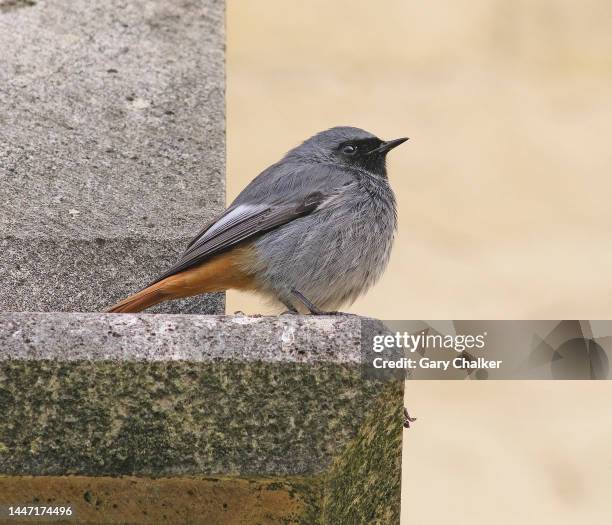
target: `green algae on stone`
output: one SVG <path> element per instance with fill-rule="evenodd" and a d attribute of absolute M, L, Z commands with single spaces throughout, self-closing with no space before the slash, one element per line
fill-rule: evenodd
<path fill-rule="evenodd" d="M 324 523 L 332 525 L 341 524 L 362 525 L 398 525 L 400 518 L 401 455 L 403 428 L 403 381 L 390 381 L 383 386 L 377 400 L 355 438 L 343 453 L 334 463 L 326 476 L 326 487 L 323 505 L 324 511 Z"/>
<path fill-rule="evenodd" d="M 47 475 L 72 474 L 97 475 L 140 475 L 155 476 L 216 473 L 250 475 L 314 475 L 321 472 L 356 434 L 375 397 L 375 385 L 362 379 L 358 367 L 343 364 L 305 363 L 218 362 L 196 363 L 183 361 L 145 362 L 76 361 L 72 362 L 11 360 L 0 362 L 0 383 L 6 403 L 0 425 L 0 440 L 11 453 L 0 455 L 0 473 Z"/>

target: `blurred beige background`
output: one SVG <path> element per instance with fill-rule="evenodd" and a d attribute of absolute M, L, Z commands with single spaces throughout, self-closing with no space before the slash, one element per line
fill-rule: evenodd
<path fill-rule="evenodd" d="M 612 410 L 610 402 L 612 390 L 608 382 L 512 381 L 415 381 L 406 383 L 406 395 L 411 412 L 420 417 L 404 435 L 402 502 L 402 525 L 445 524 L 462 525 L 569 524 L 609 525 L 612 521 L 610 495 L 612 490 Z"/>
<path fill-rule="evenodd" d="M 356 125 L 386 138 L 409 135 L 412 140 L 389 155 L 390 180 L 399 200 L 399 232 L 389 268 L 380 283 L 349 310 L 385 319 L 534 318 L 612 318 L 612 221 L 608 209 L 612 187 L 610 134 L 612 114 L 612 7 L 607 0 L 544 0 L 398 1 L 230 0 L 228 4 L 228 200 L 232 199 L 250 179 L 307 136 L 334 125 Z M 262 312 L 259 302 L 229 293 L 228 309 Z"/>
<path fill-rule="evenodd" d="M 612 319 L 612 232 L 609 205 L 612 158 L 612 4 L 604 0 L 531 0 L 411 1 L 228 0 L 228 202 L 256 175 L 307 136 L 334 125 L 356 125 L 386 138 L 409 135 L 412 140 L 389 155 L 390 180 L 399 200 L 399 230 L 390 265 L 381 282 L 347 311 L 388 319 Z M 407 404 L 419 420 L 405 435 L 404 523 L 503 523 L 610 523 L 609 493 L 612 489 L 612 408 L 612 383 L 410 382 L 407 386 Z M 275 312 L 249 295 L 229 293 L 227 311 Z"/>

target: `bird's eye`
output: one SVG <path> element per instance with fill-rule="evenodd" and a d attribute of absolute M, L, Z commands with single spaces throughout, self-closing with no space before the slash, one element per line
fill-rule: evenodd
<path fill-rule="evenodd" d="M 355 146 L 351 145 L 345 145 L 342 150 L 344 154 L 351 155 L 353 155 L 357 150 Z"/>

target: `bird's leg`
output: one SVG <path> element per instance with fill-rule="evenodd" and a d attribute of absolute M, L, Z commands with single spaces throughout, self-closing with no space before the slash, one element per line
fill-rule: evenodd
<path fill-rule="evenodd" d="M 283 304 L 287 309 L 279 315 L 294 315 L 299 314 L 298 310 L 288 301 L 280 299 Z"/>
<path fill-rule="evenodd" d="M 295 289 L 292 289 L 291 292 L 309 311 L 312 315 L 336 315 L 339 313 L 335 311 L 328 312 L 320 309 L 316 306 L 310 301 L 299 291 Z"/>

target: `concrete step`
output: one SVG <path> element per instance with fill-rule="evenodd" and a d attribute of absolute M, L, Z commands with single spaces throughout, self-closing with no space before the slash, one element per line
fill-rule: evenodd
<path fill-rule="evenodd" d="M 365 379 L 361 367 L 361 331 L 383 330 L 381 323 L 352 316 L 295 316 L 265 317 L 144 314 L 126 315 L 70 313 L 0 313 L 0 404 L 4 413 L 0 423 L 0 474 L 7 476 L 200 476 L 287 482 L 286 490 L 297 491 L 304 500 L 302 511 L 358 517 L 364 512 L 387 513 L 393 517 L 398 513 L 402 424 L 402 383 Z M 362 523 L 349 519 L 332 523 Z"/>
<path fill-rule="evenodd" d="M 109 0 L 103 3 L 76 0 L 69 2 L 4 2 L 0 11 L 0 285 L 0 311 L 99 311 L 149 282 L 174 262 L 189 239 L 224 207 L 225 133 L 224 112 L 224 1 L 179 2 Z M 223 313 L 223 295 L 216 294 L 158 307 L 159 312 Z"/>

